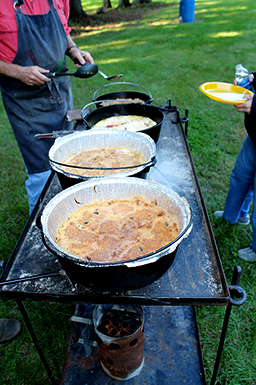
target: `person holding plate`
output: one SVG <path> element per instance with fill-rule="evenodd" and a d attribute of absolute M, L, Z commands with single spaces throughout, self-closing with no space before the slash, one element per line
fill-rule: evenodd
<path fill-rule="evenodd" d="M 250 221 L 249 211 L 251 203 L 253 202 L 253 206 L 251 218 L 253 230 L 253 237 L 252 242 L 249 247 L 238 250 L 238 257 L 246 261 L 256 262 L 256 95 L 245 95 L 244 97 L 247 101 L 243 103 L 235 105 L 236 111 L 245 113 L 244 123 L 247 131 L 247 134 L 240 149 L 234 166 L 231 172 L 229 190 L 226 199 L 225 206 L 223 211 L 219 210 L 214 212 L 213 217 L 220 219 L 222 218 L 232 224 L 238 223 L 242 225 L 248 225 Z M 256 84 L 255 72 L 249 75 L 249 79 L 255 90 Z"/>

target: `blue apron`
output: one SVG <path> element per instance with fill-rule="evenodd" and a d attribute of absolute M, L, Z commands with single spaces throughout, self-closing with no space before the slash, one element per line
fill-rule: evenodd
<path fill-rule="evenodd" d="M 63 76 L 51 80 L 51 82 L 38 86 L 29 86 L 15 79 L 7 77 L 1 77 L 0 85 L 3 103 L 26 166 L 28 173 L 32 174 L 45 171 L 50 169 L 48 158 L 48 152 L 54 141 L 53 139 L 36 139 L 35 135 L 39 133 L 47 133 L 64 129 L 65 130 L 72 129 L 73 125 L 65 120 L 66 111 L 73 108 L 73 103 L 71 81 L 69 77 Z M 16 55 L 12 63 L 25 66 L 37 65 L 52 72 L 58 72 L 67 70 L 65 58 L 65 52 L 68 46 L 67 38 L 62 24 L 52 0 L 48 0 L 50 8 L 46 14 L 32 15 L 23 14 L 20 7 L 16 13 L 16 17 L 18 32 L 18 46 Z"/>

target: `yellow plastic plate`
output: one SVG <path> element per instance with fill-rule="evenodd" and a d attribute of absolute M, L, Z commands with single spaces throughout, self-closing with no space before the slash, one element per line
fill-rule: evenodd
<path fill-rule="evenodd" d="M 203 84 L 198 88 L 210 98 L 216 101 L 228 104 L 241 104 L 247 101 L 243 99 L 244 95 L 253 94 L 251 91 L 242 87 L 227 83 L 221 82 L 208 82 Z"/>

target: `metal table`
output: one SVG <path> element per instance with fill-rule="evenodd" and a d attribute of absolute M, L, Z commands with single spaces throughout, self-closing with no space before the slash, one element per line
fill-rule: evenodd
<path fill-rule="evenodd" d="M 31 216 L 28 221 L 5 268 L 0 280 L 0 297 L 13 299 L 17 300 L 28 327 L 32 328 L 21 302 L 25 300 L 68 302 L 93 304 L 102 303 L 136 303 L 154 307 L 159 317 L 167 313 L 174 323 L 176 318 L 188 320 L 189 335 L 197 335 L 193 305 L 214 305 L 229 306 L 231 297 L 229 288 L 227 284 L 203 199 L 186 138 L 186 133 L 183 129 L 183 123 L 177 108 L 169 106 L 169 110 L 165 112 L 165 117 L 157 144 L 157 163 L 148 173 L 147 178 L 168 186 L 187 199 L 192 210 L 193 216 L 193 228 L 190 234 L 179 246 L 174 262 L 168 271 L 158 280 L 144 288 L 123 292 L 98 292 L 71 282 L 62 270 L 58 260 L 44 245 L 40 228 L 40 216 L 47 202 L 56 194 L 62 190 L 57 176 L 53 173 L 50 177 Z M 200 345 L 197 337 L 192 344 L 197 351 L 196 367 L 199 368 L 199 376 L 193 384 L 204 384 L 203 367 L 200 356 Z M 174 382 L 165 382 L 169 384 L 185 383 L 189 382 L 174 379 Z M 44 363 L 53 384 L 54 380 L 46 362 Z M 77 125 L 77 129 L 84 128 L 82 123 Z M 39 351 L 40 357 L 44 360 L 43 353 Z M 153 374 L 152 382 L 146 382 L 156 384 Z M 96 382 L 92 379 L 93 383 L 107 383 L 105 377 L 105 382 Z M 151 322 L 150 328 L 154 328 L 155 324 Z M 174 310 L 165 308 L 172 305 Z"/>

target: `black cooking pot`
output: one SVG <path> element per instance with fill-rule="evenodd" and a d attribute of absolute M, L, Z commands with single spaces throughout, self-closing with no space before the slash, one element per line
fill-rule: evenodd
<path fill-rule="evenodd" d="M 102 120 L 113 116 L 134 115 L 147 117 L 155 121 L 156 123 L 155 125 L 149 128 L 139 131 L 149 135 L 156 143 L 159 137 L 162 124 L 164 120 L 164 114 L 160 108 L 158 107 L 140 103 L 133 103 L 131 104 L 119 104 L 102 107 L 98 108 L 87 114 L 86 105 L 82 110 L 82 117 L 88 129 L 92 128 L 96 123 Z"/>
<path fill-rule="evenodd" d="M 133 99 L 131 100 L 139 99 L 143 102 L 148 104 L 152 103 L 153 99 L 151 93 L 145 88 L 137 84 L 126 82 L 115 82 L 117 83 L 112 83 L 105 85 L 101 87 L 96 91 L 95 92 L 93 96 L 93 101 L 98 103 L 97 104 L 97 108 L 101 107 L 100 101 L 114 101 L 117 99 Z M 102 93 L 107 87 L 111 87 L 116 86 L 120 87 L 121 84 L 121 86 L 125 85 L 126 89 L 125 91 L 113 92 L 111 92 L 105 93 L 99 96 L 97 96 L 98 93 Z M 127 88 L 131 86 L 139 87 L 139 88 L 146 92 L 128 91 Z"/>
<path fill-rule="evenodd" d="M 192 228 L 192 220 L 191 211 L 188 202 L 171 189 L 152 181 L 130 177 L 125 178 L 107 178 L 99 180 L 94 179 L 74 185 L 58 194 L 48 203 L 43 212 L 41 219 L 44 241 L 49 250 L 57 256 L 64 270 L 72 281 L 93 289 L 103 291 L 121 291 L 139 288 L 143 287 L 153 282 L 164 274 L 171 266 L 175 258 L 178 246 L 183 239 L 188 236 Z M 167 210 L 173 217 L 178 227 L 178 236 L 175 240 L 164 247 L 151 253 L 131 260 L 116 262 L 100 262 L 84 260 L 64 250 L 56 244 L 56 237 L 60 226 L 75 212 L 83 205 L 89 204 L 96 201 L 104 201 L 115 199 L 128 199 L 134 196 L 143 196 L 149 200 L 156 201 L 158 206 Z"/>

